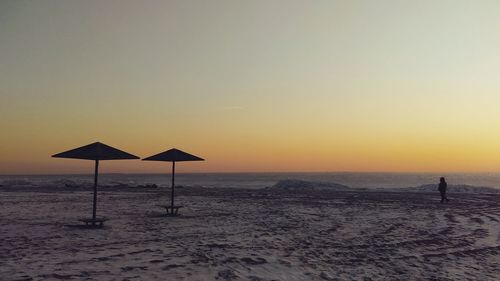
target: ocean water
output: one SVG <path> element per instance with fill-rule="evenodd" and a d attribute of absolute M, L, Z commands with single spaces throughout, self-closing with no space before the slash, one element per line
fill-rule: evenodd
<path fill-rule="evenodd" d="M 443 174 L 421 173 L 366 173 L 344 172 L 334 172 L 330 173 L 208 173 L 176 174 L 176 185 L 193 186 L 258 189 L 271 186 L 282 180 L 302 180 L 307 181 L 337 183 L 356 188 L 396 188 L 413 187 L 428 184 L 437 184 L 441 176 L 445 176 L 449 185 L 467 185 L 492 187 L 500 189 L 500 173 L 478 173 L 474 174 L 458 173 Z M 0 175 L 0 186 L 20 186 L 24 185 L 39 186 L 55 185 L 60 186 L 80 186 L 93 184 L 93 174 L 84 175 Z M 159 186 L 170 186 L 171 178 L 170 174 L 100 174 L 98 183 L 103 186 L 121 185 L 136 186 L 141 186 L 155 184 Z"/>

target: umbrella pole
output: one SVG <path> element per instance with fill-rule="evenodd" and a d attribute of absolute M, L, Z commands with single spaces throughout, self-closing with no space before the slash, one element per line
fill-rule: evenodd
<path fill-rule="evenodd" d="M 172 178 L 171 195 L 171 211 L 173 215 L 174 205 L 174 191 L 175 183 L 174 185 L 175 179 L 175 161 L 173 161 L 172 164 Z"/>
<path fill-rule="evenodd" d="M 92 217 L 94 222 L 93 223 L 94 225 L 96 218 L 96 212 L 97 194 L 98 175 L 98 172 L 99 160 L 95 160 L 95 168 L 94 185 L 93 204 L 93 217 Z"/>

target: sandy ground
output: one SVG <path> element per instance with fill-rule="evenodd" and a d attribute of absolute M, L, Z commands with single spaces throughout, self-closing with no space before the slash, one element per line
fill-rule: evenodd
<path fill-rule="evenodd" d="M 286 192 L 282 191 L 186 188 L 178 190 L 178 202 L 185 206 L 180 217 L 164 217 L 156 204 L 166 201 L 166 190 L 105 190 L 99 193 L 98 213 L 110 219 L 102 229 L 89 230 L 66 226 L 77 223 L 76 219 L 91 214 L 91 193 L 87 191 L 70 191 L 46 189 L 14 191 L 4 187 L 0 191 L 0 280 L 311 280 L 500 280 L 500 195 L 454 194 L 449 205 L 441 205 L 437 194 L 414 193 L 352 192 Z"/>

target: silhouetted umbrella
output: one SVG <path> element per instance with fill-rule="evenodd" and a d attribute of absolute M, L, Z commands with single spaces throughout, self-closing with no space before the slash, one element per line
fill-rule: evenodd
<path fill-rule="evenodd" d="M 171 198 L 171 209 L 173 215 L 174 202 L 174 198 L 175 176 L 175 162 L 194 161 L 204 161 L 204 159 L 190 154 L 174 148 L 163 152 L 143 159 L 141 160 L 150 161 L 161 161 L 172 162 L 172 175 Z"/>
<path fill-rule="evenodd" d="M 139 159 L 139 157 L 120 150 L 104 144 L 99 142 L 97 142 L 67 151 L 53 155 L 51 157 L 62 158 L 82 159 L 89 160 L 95 160 L 94 190 L 93 203 L 93 212 L 92 219 L 95 223 L 96 217 L 97 188 L 98 180 L 98 168 L 100 160 L 114 160 L 135 159 Z"/>

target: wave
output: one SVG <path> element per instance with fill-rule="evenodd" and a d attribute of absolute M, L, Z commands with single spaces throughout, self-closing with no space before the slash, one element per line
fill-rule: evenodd
<path fill-rule="evenodd" d="M 324 190 L 347 191 L 379 191 L 402 192 L 437 192 L 437 184 L 426 184 L 414 187 L 394 188 L 353 188 L 342 184 L 331 182 L 307 181 L 292 179 L 279 181 L 267 189 L 272 189 L 291 190 L 295 191 L 302 190 Z M 447 191 L 450 193 L 493 193 L 500 194 L 500 189 L 492 187 L 459 184 L 457 185 L 449 185 Z"/>
<path fill-rule="evenodd" d="M 457 185 L 448 185 L 447 192 L 448 193 L 500 193 L 500 189 L 484 186 L 477 186 L 471 185 L 459 184 Z M 391 189 L 392 190 L 400 191 L 415 192 L 438 192 L 437 184 L 425 184 L 420 186 L 412 187 L 401 188 Z"/>
<path fill-rule="evenodd" d="M 31 188 L 44 187 L 67 188 L 91 188 L 95 183 L 91 180 L 80 178 L 82 179 L 45 179 L 41 180 L 37 178 L 38 179 L 26 178 L 14 178 L 12 179 L 6 179 L 0 181 L 0 187 L 6 187 L 11 188 L 22 187 L 26 188 L 27 187 Z M 125 188 L 129 187 L 132 188 L 156 188 L 160 186 L 160 185 L 153 183 L 139 183 L 127 181 L 104 181 L 98 184 L 100 188 L 108 188 L 112 187 Z"/>
<path fill-rule="evenodd" d="M 437 184 L 425 184 L 416 186 L 404 187 L 393 187 L 394 183 L 384 187 L 367 187 L 359 188 L 331 181 L 319 181 L 294 179 L 274 180 L 275 184 L 270 186 L 271 182 L 266 183 L 262 181 L 237 179 L 228 184 L 222 180 L 210 181 L 189 182 L 184 185 L 176 185 L 176 187 L 222 187 L 259 189 L 267 185 L 266 189 L 276 189 L 293 191 L 308 190 L 356 191 L 413 192 L 437 192 Z M 36 188 L 41 187 L 77 189 L 92 188 L 93 184 L 93 178 L 88 176 L 69 176 L 65 178 L 58 176 L 17 176 L 7 177 L 3 176 L 0 180 L 0 187 L 9 188 Z M 166 188 L 170 187 L 170 178 L 164 178 L 156 179 L 149 176 L 143 177 L 118 179 L 117 177 L 111 178 L 100 179 L 99 184 L 99 188 Z M 500 194 L 500 189 L 486 186 L 479 186 L 464 184 L 455 184 L 448 187 L 448 193 L 491 193 Z"/>
<path fill-rule="evenodd" d="M 322 182 L 308 181 L 292 179 L 284 180 L 279 181 L 267 189 L 272 189 L 295 190 L 353 190 L 353 188 L 341 184 L 330 182 Z"/>

